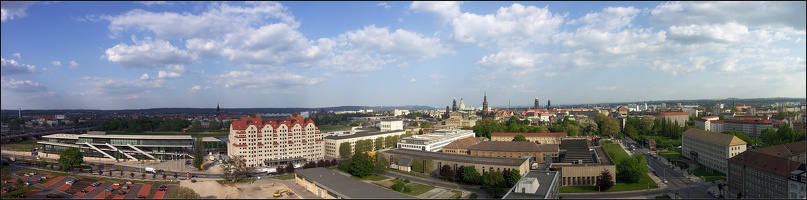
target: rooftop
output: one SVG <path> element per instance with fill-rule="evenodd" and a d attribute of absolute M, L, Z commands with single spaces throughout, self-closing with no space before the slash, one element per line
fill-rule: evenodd
<path fill-rule="evenodd" d="M 467 149 L 471 147 L 476 144 L 480 143 L 481 142 L 474 137 L 464 137 L 466 138 L 459 139 L 452 142 L 446 145 L 444 148 L 450 148 Z"/>
<path fill-rule="evenodd" d="M 517 186 L 517 185 L 510 189 L 507 194 L 504 195 L 503 199 L 546 199 L 549 192 L 550 188 L 555 187 L 560 187 L 553 185 L 557 182 L 555 180 L 559 178 L 559 175 L 557 171 L 545 171 L 531 170 L 526 173 L 521 179 L 520 181 L 525 179 L 532 178 L 537 179 L 539 186 L 535 193 L 519 193 L 515 191 Z"/>
<path fill-rule="evenodd" d="M 528 161 L 528 159 L 524 158 L 510 158 L 488 157 L 479 157 L 467 155 L 455 154 L 450 154 L 435 152 L 424 151 L 404 149 L 391 149 L 387 150 L 383 150 L 380 152 L 386 153 L 390 153 L 404 156 L 417 157 L 422 157 L 434 159 L 439 159 L 449 161 L 469 163 L 487 164 L 494 165 L 515 166 L 519 166 Z"/>
<path fill-rule="evenodd" d="M 748 143 L 739 138 L 733 135 L 728 134 L 711 132 L 694 128 L 691 128 L 681 134 L 684 136 L 691 137 L 696 139 L 718 144 L 731 146 L 738 145 L 744 145 Z"/>
<path fill-rule="evenodd" d="M 771 155 L 766 154 L 754 151 L 746 151 L 727 160 L 731 163 L 740 164 L 744 166 L 757 169 L 763 171 L 771 173 L 784 178 L 788 178 L 791 171 L 796 170 L 800 163 L 789 159 Z"/>
<path fill-rule="evenodd" d="M 386 134 L 395 133 L 406 132 L 403 130 L 394 130 L 390 131 L 386 131 L 366 132 L 358 132 L 354 134 L 338 136 L 327 136 L 323 138 L 325 139 L 331 139 L 335 140 L 346 139 L 357 138 L 371 136 Z"/>
<path fill-rule="evenodd" d="M 301 169 L 295 170 L 296 176 L 307 179 L 313 183 L 332 192 L 339 194 L 345 198 L 374 199 L 413 199 L 414 197 L 406 195 L 374 185 L 360 181 L 325 168 L 311 168 L 307 169 Z"/>
<path fill-rule="evenodd" d="M 525 137 L 566 137 L 569 135 L 565 132 L 556 132 L 536 133 L 519 133 L 499 132 L 493 132 L 490 137 L 514 137 L 517 135 L 521 135 Z"/>
<path fill-rule="evenodd" d="M 785 144 L 772 146 L 764 148 L 756 149 L 751 150 L 756 151 L 762 153 L 775 156 L 788 158 L 794 156 L 798 155 L 803 154 L 807 151 L 807 140 L 803 140 L 801 141 Z"/>
<path fill-rule="evenodd" d="M 541 148 L 536 143 L 524 141 L 486 141 L 476 144 L 468 150 L 485 151 L 494 151 L 515 152 L 542 152 Z"/>
<path fill-rule="evenodd" d="M 68 139 L 91 138 L 96 138 L 119 139 L 144 139 L 142 140 L 148 139 L 155 140 L 153 139 L 162 140 L 192 140 L 192 137 L 189 135 L 105 135 L 83 134 L 55 134 L 43 136 L 43 138 L 62 139 Z M 215 141 L 220 141 L 219 139 Z"/>

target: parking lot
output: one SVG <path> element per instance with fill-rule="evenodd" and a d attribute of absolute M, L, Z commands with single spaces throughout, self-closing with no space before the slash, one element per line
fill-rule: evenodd
<path fill-rule="evenodd" d="M 94 199 L 164 199 L 179 186 L 175 185 L 150 184 L 141 182 L 124 182 L 119 180 L 107 179 L 100 177 L 93 177 L 81 176 L 77 179 L 73 176 L 64 175 L 55 177 L 46 171 L 36 170 L 24 170 L 16 173 L 22 180 L 31 184 L 40 184 L 41 190 L 33 190 L 25 194 L 25 198 L 71 198 Z M 17 179 L 6 180 L 6 184 L 16 184 Z M 166 189 L 160 190 L 161 185 Z"/>

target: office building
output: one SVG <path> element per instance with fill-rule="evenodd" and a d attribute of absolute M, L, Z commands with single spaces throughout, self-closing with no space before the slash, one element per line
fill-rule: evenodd
<path fill-rule="evenodd" d="M 490 171 L 502 171 L 506 169 L 513 170 L 519 170 L 521 176 L 528 171 L 530 162 L 528 158 L 508 158 L 486 157 L 480 157 L 467 155 L 453 154 L 417 150 L 403 149 L 387 149 L 378 152 L 380 156 L 384 156 L 390 164 L 390 168 L 398 169 L 403 168 L 408 168 L 412 171 L 423 171 L 427 174 L 431 174 L 435 175 L 439 173 L 440 168 L 445 165 L 456 171 L 461 166 L 473 166 L 481 174 Z M 412 159 L 411 166 L 399 166 L 399 161 L 405 159 Z M 418 165 L 412 164 L 417 162 Z M 413 169 L 419 167 L 421 169 Z"/>
<path fill-rule="evenodd" d="M 229 157 L 242 156 L 246 159 L 247 165 L 251 167 L 273 167 L 286 165 L 289 163 L 297 164 L 324 159 L 323 146 L 323 136 L 311 119 L 306 119 L 298 115 L 290 115 L 288 120 L 275 120 L 263 121 L 260 116 L 248 116 L 231 123 L 227 146 Z"/>
<path fill-rule="evenodd" d="M 535 164 L 542 163 L 547 159 L 557 158 L 559 154 L 559 145 L 555 144 L 541 144 L 541 145 L 531 142 L 499 141 L 488 141 L 474 142 L 467 139 L 462 139 L 451 143 L 443 148 L 443 153 L 459 154 L 483 157 L 502 157 L 513 158 L 532 157 L 531 162 Z"/>
<path fill-rule="evenodd" d="M 341 145 L 346 142 L 350 144 L 351 148 L 350 156 L 355 152 L 355 146 L 357 141 L 364 140 L 372 140 L 374 145 L 377 138 L 384 138 L 384 141 L 389 140 L 393 140 L 396 136 L 399 138 L 406 134 L 406 131 L 402 130 L 384 131 L 369 131 L 365 130 L 363 131 L 354 131 L 355 133 L 351 134 L 336 136 L 330 136 L 324 137 L 325 143 L 324 151 L 326 159 L 341 158 L 339 150 Z M 397 140 L 395 143 L 397 144 Z"/>
<path fill-rule="evenodd" d="M 773 128 L 774 123 L 770 120 L 752 119 L 747 120 L 745 119 L 728 119 L 723 121 L 723 127 L 724 131 L 730 130 L 743 132 L 750 137 L 754 138 L 758 138 L 763 130 L 769 128 Z"/>
<path fill-rule="evenodd" d="M 805 163 L 805 152 L 807 152 L 807 140 L 803 140 L 801 141 L 778 145 L 763 148 L 751 150 L 756 151 L 762 153 L 774 156 L 781 157 L 794 161 L 798 162 Z"/>
<path fill-rule="evenodd" d="M 728 183 L 728 189 L 727 198 L 735 198 L 741 193 L 742 198 L 759 199 L 766 199 L 770 198 L 777 199 L 784 199 L 789 197 L 790 179 L 791 172 L 796 171 L 801 163 L 781 157 L 766 154 L 755 151 L 746 151 L 727 160 L 729 164 Z"/>
<path fill-rule="evenodd" d="M 643 115 L 647 116 L 651 116 L 654 117 L 658 119 L 664 119 L 668 120 L 673 124 L 677 124 L 682 127 L 686 127 L 686 123 L 689 118 L 689 113 L 687 112 L 648 112 Z"/>
<path fill-rule="evenodd" d="M 731 158 L 745 151 L 747 143 L 744 141 L 733 135 L 706 131 L 694 128 L 691 128 L 682 133 L 682 156 L 699 163 L 703 166 L 710 168 L 726 175 L 728 166 L 727 159 Z"/>
<path fill-rule="evenodd" d="M 403 130 L 403 122 L 402 120 L 398 120 L 384 119 L 386 120 L 381 120 L 380 125 L 380 130 L 382 131 L 386 131 Z"/>
<path fill-rule="evenodd" d="M 179 157 L 186 158 L 192 150 L 194 142 L 191 136 L 185 135 L 170 136 L 160 135 L 107 135 L 103 132 L 92 132 L 85 134 L 56 134 L 43 136 L 43 140 L 37 141 L 38 144 L 43 144 L 43 153 L 54 154 L 60 154 L 72 146 L 80 149 L 84 157 L 106 159 L 113 161 L 132 160 L 130 161 L 151 160 L 166 160 L 175 159 Z"/>
<path fill-rule="evenodd" d="M 560 182 L 562 186 L 578 185 L 579 186 L 595 186 L 597 177 L 604 171 L 607 170 L 612 174 L 612 181 L 616 183 L 616 170 L 614 162 L 602 147 L 594 147 L 589 139 L 579 138 L 568 138 L 561 141 L 560 148 L 561 154 L 558 162 L 552 162 L 549 168 L 553 171 L 559 171 L 561 180 Z"/>
<path fill-rule="evenodd" d="M 417 150 L 437 152 L 441 151 L 443 147 L 450 143 L 459 139 L 470 137 L 474 137 L 475 133 L 471 130 L 447 129 L 440 129 L 428 134 L 418 135 L 414 135 L 406 138 L 402 138 L 400 142 L 397 144 L 397 148 Z"/>
<path fill-rule="evenodd" d="M 788 199 L 803 199 L 807 198 L 807 190 L 805 190 L 807 178 L 807 174 L 805 172 L 805 163 L 800 163 L 799 167 L 795 170 L 790 172 L 788 187 Z"/>

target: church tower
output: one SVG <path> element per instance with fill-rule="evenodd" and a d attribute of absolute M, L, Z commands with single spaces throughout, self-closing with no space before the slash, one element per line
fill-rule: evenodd
<path fill-rule="evenodd" d="M 534 104 L 534 108 L 537 112 L 539 108 L 540 108 L 539 99 L 540 98 L 535 98 Z"/>
<path fill-rule="evenodd" d="M 458 111 L 457 103 L 456 98 L 454 98 L 452 107 L 452 111 Z"/>
<path fill-rule="evenodd" d="M 464 110 L 465 108 L 464 100 L 462 97 L 459 105 L 459 109 L 461 110 Z"/>
<path fill-rule="evenodd" d="M 491 111 L 490 110 L 489 106 L 486 96 L 486 91 L 484 96 L 483 103 L 483 112 L 486 114 Z"/>
<path fill-rule="evenodd" d="M 220 115 L 220 108 L 219 103 L 217 103 L 216 114 L 217 117 L 221 116 Z"/>

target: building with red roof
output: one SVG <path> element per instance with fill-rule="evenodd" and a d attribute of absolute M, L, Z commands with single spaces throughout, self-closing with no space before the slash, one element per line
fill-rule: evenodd
<path fill-rule="evenodd" d="M 286 120 L 275 120 L 263 121 L 260 116 L 247 116 L 230 124 L 230 133 L 228 143 L 228 153 L 230 157 L 239 156 L 243 156 L 250 167 L 270 167 L 283 166 L 289 163 L 295 164 L 324 159 L 323 136 L 316 126 L 313 120 L 305 118 L 299 115 L 293 114 Z"/>
<path fill-rule="evenodd" d="M 534 142 L 538 144 L 560 144 L 562 138 L 568 137 L 568 134 L 564 132 L 560 132 L 532 133 L 516 133 L 496 132 L 492 132 L 491 135 L 491 141 L 512 141 L 516 135 L 521 135 L 525 137 L 529 141 Z"/>

